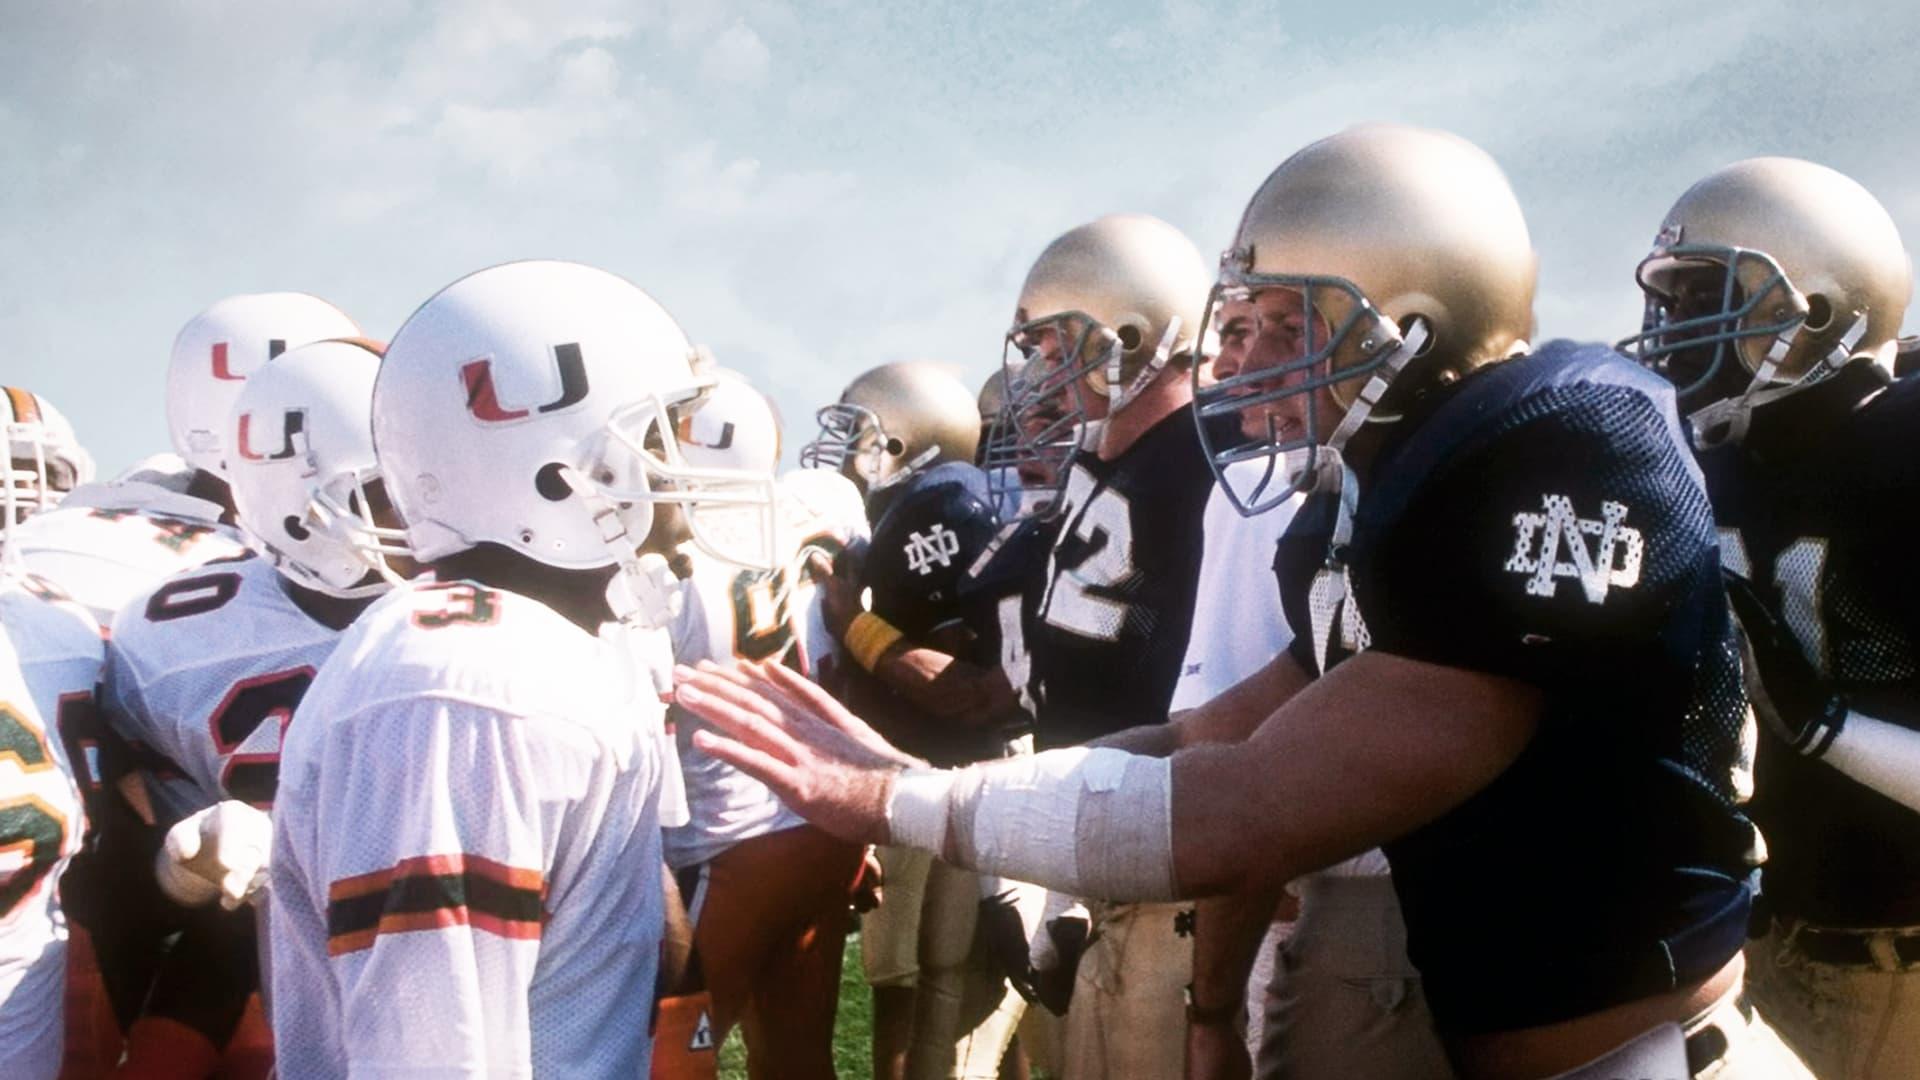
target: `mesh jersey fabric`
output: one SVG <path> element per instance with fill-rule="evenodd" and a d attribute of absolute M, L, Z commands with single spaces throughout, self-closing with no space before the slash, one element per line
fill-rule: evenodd
<path fill-rule="evenodd" d="M 650 1055 L 648 1024 L 663 918 L 658 804 L 664 764 L 660 706 L 649 675 L 628 652 L 599 641 L 531 598 L 461 582 L 399 586 L 364 612 L 320 671 L 288 732 L 276 805 L 271 919 L 274 1028 L 279 1073 L 289 1078 L 430 1073 L 439 1076 L 644 1076 Z"/>
<path fill-rule="evenodd" d="M 1731 570 L 1749 578 L 1791 631 L 1826 684 L 1866 715 L 1920 730 L 1920 580 L 1913 571 L 1910 539 L 1920 527 L 1920 381 L 1907 377 L 1891 385 L 1872 363 L 1857 360 L 1832 378 L 1756 409 L 1744 441 L 1700 454 Z M 1852 780 L 1823 762 L 1804 758 L 1769 738 L 1761 739 L 1754 811 L 1770 851 L 1762 886 L 1771 911 L 1826 926 L 1870 927 L 1920 924 L 1920 816 Z"/>
<path fill-rule="evenodd" d="M 1037 709 L 1036 744 L 1043 748 L 1076 745 L 1140 724 L 1164 722 L 1186 646 L 1203 546 L 1204 509 L 1215 480 L 1190 410 L 1180 409 L 1161 419 L 1111 462 L 1089 453 L 1075 454 L 1062 499 L 1061 528 L 1049 558 L 1046 587 L 1031 634 Z"/>
<path fill-rule="evenodd" d="M 258 557 L 206 564 L 172 577 L 124 607 L 114 621 L 103 683 L 103 712 L 109 724 L 133 747 L 135 761 L 145 765 L 149 791 L 162 824 L 172 822 L 222 799 L 235 798 L 266 810 L 273 803 L 283 731 L 317 672 L 340 639 L 341 632 L 310 617 L 292 601 L 278 572 Z"/>
<path fill-rule="evenodd" d="M 58 1074 L 62 1058 L 67 929 L 58 884 L 68 862 L 78 851 L 85 831 L 80 796 L 57 726 L 62 713 L 90 702 L 101 659 L 101 640 L 89 614 L 74 606 L 41 598 L 16 577 L 0 578 L 0 743 L 0 849 L 11 853 L 0 881 L 0 1075 L 28 1080 L 49 1080 Z"/>
<path fill-rule="evenodd" d="M 691 666 L 699 661 L 764 660 L 779 656 L 817 682 L 838 662 L 839 644 L 826 629 L 817 588 L 800 554 L 811 549 L 829 556 L 866 539 L 865 518 L 844 512 L 829 500 L 782 497 L 783 536 L 791 544 L 778 571 L 758 571 L 732 566 L 688 545 L 693 573 L 683 580 L 681 610 L 668 628 L 674 660 Z M 676 870 L 706 862 L 740 841 L 804 824 L 803 820 L 761 782 L 695 747 L 691 736 L 708 725 L 702 718 L 671 706 L 676 750 L 685 784 L 689 822 L 666 831 L 666 861 Z M 790 473 L 781 480 L 783 497 L 810 479 Z"/>
<path fill-rule="evenodd" d="M 109 626 L 120 608 L 167 576 L 212 559 L 238 557 L 247 551 L 236 530 L 219 523 L 219 506 L 157 485 L 135 481 L 106 481 L 86 484 L 69 493 L 60 505 L 32 517 L 13 530 L 8 542 L 32 573 L 50 582 L 89 610 L 101 627 Z"/>
<path fill-rule="evenodd" d="M 1348 597 L 1295 651 L 1310 672 L 1323 652 L 1329 669 L 1360 647 L 1511 678 L 1541 690 L 1542 710 L 1534 739 L 1498 779 L 1440 818 L 1385 846 L 1408 924 L 1410 955 L 1421 971 L 1439 1024 L 1452 1031 L 1504 1031 L 1578 1016 L 1707 976 L 1741 948 L 1750 907 L 1756 836 L 1740 805 L 1750 783 L 1751 730 L 1703 483 L 1684 441 L 1667 385 L 1605 347 L 1551 342 L 1532 355 L 1478 372 L 1414 413 L 1380 452 L 1355 508 L 1350 545 L 1332 551 L 1333 497 L 1316 494 L 1284 538 L 1276 561 L 1290 618 L 1311 626 L 1315 598 Z"/>

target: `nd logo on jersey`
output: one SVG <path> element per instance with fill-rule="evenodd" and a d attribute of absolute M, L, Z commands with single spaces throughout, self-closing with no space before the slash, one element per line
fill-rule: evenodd
<path fill-rule="evenodd" d="M 1530 575 L 1525 586 L 1527 594 L 1550 598 L 1556 594 L 1559 578 L 1577 579 L 1589 603 L 1603 604 L 1611 587 L 1630 588 L 1638 582 L 1645 543 L 1640 530 L 1623 524 L 1629 510 L 1622 502 L 1602 501 L 1600 520 L 1577 518 L 1569 496 L 1542 495 L 1544 513 L 1519 512 L 1512 517 L 1516 532 L 1515 548 L 1504 569 Z M 1560 559 L 1563 548 L 1569 559 Z"/>
<path fill-rule="evenodd" d="M 958 554 L 961 542 L 958 534 L 937 523 L 924 535 L 916 531 L 910 534 L 907 542 L 903 549 L 910 569 L 923 576 L 931 574 L 936 561 L 942 568 L 950 566 L 954 557 Z"/>

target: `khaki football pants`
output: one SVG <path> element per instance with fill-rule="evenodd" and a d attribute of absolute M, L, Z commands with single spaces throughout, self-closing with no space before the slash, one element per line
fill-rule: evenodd
<path fill-rule="evenodd" d="M 1795 946 L 1793 930 L 1776 922 L 1768 936 L 1748 944 L 1747 989 L 1754 1007 L 1821 1080 L 1887 1080 L 1920 1076 L 1920 965 L 1902 963 L 1892 947 L 1892 938 L 1920 934 L 1920 927 L 1880 931 L 1866 937 L 1865 946 L 1876 961 L 1873 966 L 1836 965 L 1811 961 Z"/>
<path fill-rule="evenodd" d="M 1089 901 L 1093 934 L 1080 962 L 1066 1019 L 1065 1080 L 1155 1080 L 1183 1075 L 1185 1053 L 1185 987 L 1191 979 L 1192 941 L 1175 933 L 1175 916 L 1188 907 L 1180 904 L 1116 904 Z"/>
<path fill-rule="evenodd" d="M 1390 876 L 1350 877 L 1316 875 L 1301 881 L 1301 914 L 1279 953 L 1277 970 L 1265 1002 L 1265 1020 L 1256 1074 L 1264 1080 L 1349 1080 L 1356 1077 L 1419 1080 L 1453 1075 L 1424 997 L 1421 979 L 1407 958 L 1404 923 Z"/>
<path fill-rule="evenodd" d="M 860 942 L 863 973 L 869 985 L 878 988 L 915 987 L 919 971 L 919 927 L 927 878 L 934 859 L 930 854 L 906 847 L 880 846 L 876 852 L 882 868 L 882 897 L 879 906 L 861 916 Z"/>
<path fill-rule="evenodd" d="M 919 974 L 915 1002 L 913 1043 L 908 1057 L 907 1076 L 913 1080 L 993 1080 L 1027 1005 L 1000 972 L 976 931 L 981 888 L 980 875 L 934 860 L 928 873 L 919 922 Z M 1045 892 L 1030 888 L 1027 892 L 1036 914 Z"/>

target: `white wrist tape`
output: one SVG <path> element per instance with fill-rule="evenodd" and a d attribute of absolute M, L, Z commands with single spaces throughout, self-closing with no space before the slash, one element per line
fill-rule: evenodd
<path fill-rule="evenodd" d="M 962 867 L 1040 884 L 1075 895 L 1115 900 L 1163 900 L 1175 897 L 1171 855 L 1171 759 L 1136 756 L 1116 749 L 1076 747 L 976 765 L 954 771 L 908 770 L 897 777 L 887 813 L 892 842 L 931 851 Z"/>
<path fill-rule="evenodd" d="M 896 845 L 912 847 L 941 855 L 945 848 L 950 809 L 950 797 L 956 773 L 950 770 L 914 768 L 903 771 L 896 777 L 888 806 L 889 843 Z"/>

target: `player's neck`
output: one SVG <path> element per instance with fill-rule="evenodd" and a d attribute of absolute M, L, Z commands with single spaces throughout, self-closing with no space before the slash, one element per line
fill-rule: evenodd
<path fill-rule="evenodd" d="M 235 509 L 230 487 L 224 479 L 205 470 L 195 470 L 184 494 L 218 505 L 222 511 L 218 518 L 219 523 L 231 525 L 235 523 Z"/>
<path fill-rule="evenodd" d="M 1191 401 L 1191 387 L 1187 374 L 1170 367 L 1161 372 L 1153 382 L 1122 408 L 1108 417 L 1101 433 L 1098 455 L 1103 461 L 1112 461 L 1121 456 L 1151 429 L 1174 412 L 1187 408 Z"/>
<path fill-rule="evenodd" d="M 310 618 L 334 630 L 342 630 L 352 623 L 372 601 L 373 597 L 347 598 L 332 596 L 298 584 L 282 576 L 280 580 L 284 592 L 295 605 Z"/>
<path fill-rule="evenodd" d="M 607 587 L 619 570 L 615 565 L 574 571 L 540 563 L 498 545 L 484 543 L 431 564 L 439 581 L 465 580 L 513 592 L 544 604 L 590 634 L 597 633 L 601 625 L 615 618 L 607 602 Z"/>

